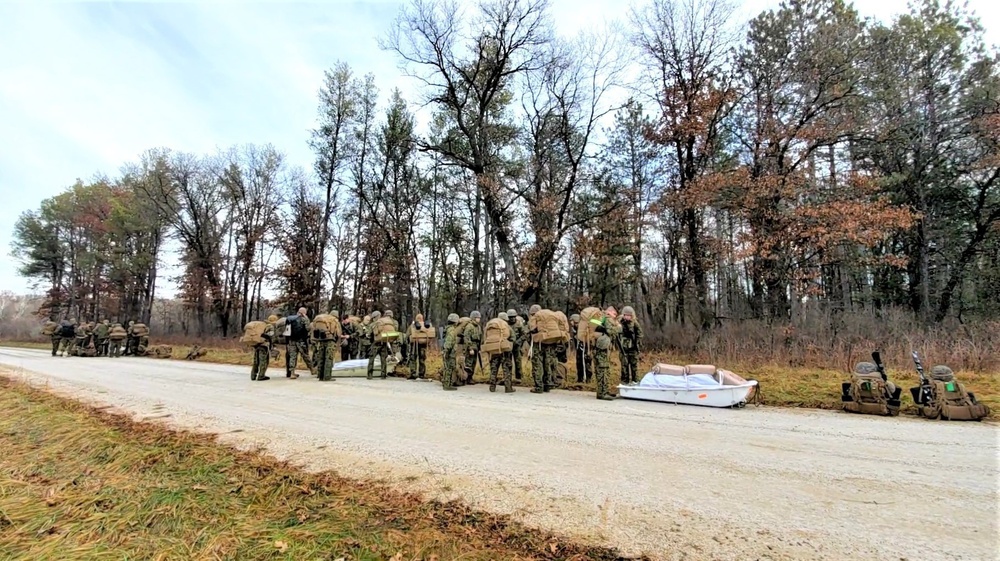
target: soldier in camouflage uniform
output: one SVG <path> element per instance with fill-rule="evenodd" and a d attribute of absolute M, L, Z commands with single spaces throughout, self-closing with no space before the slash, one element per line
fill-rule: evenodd
<path fill-rule="evenodd" d="M 387 342 L 376 340 L 375 325 L 378 320 L 382 318 L 382 313 L 376 311 L 372 313 L 372 322 L 368 329 L 372 342 L 370 347 L 368 356 L 367 379 L 374 379 L 374 366 L 375 358 L 378 357 L 380 362 L 380 379 L 387 379 L 387 366 L 389 350 Z M 387 317 L 391 318 L 391 312 L 387 312 Z"/>
<path fill-rule="evenodd" d="M 569 317 L 571 340 L 569 344 L 575 349 L 575 365 L 577 380 L 578 384 L 588 383 L 593 376 L 593 370 L 592 366 L 588 364 L 588 359 L 585 346 L 583 342 L 578 340 L 577 335 L 578 335 L 581 318 L 580 314 L 573 314 Z"/>
<path fill-rule="evenodd" d="M 61 339 L 59 332 L 59 323 L 51 320 L 46 322 L 42 330 L 42 334 L 50 337 L 52 348 L 51 353 L 53 357 L 57 356 Z"/>
<path fill-rule="evenodd" d="M 340 340 L 332 332 L 329 339 L 315 339 L 315 351 L 313 357 L 313 363 L 315 370 L 315 374 L 319 381 L 333 381 L 332 371 L 335 361 L 335 354 L 340 344 Z M 329 315 L 337 319 L 338 311 L 332 311 Z M 317 334 L 317 330 L 311 330 L 314 335 Z"/>
<path fill-rule="evenodd" d="M 95 344 L 97 352 L 97 356 L 102 357 L 108 356 L 109 352 L 108 340 L 110 333 L 110 326 L 107 319 L 104 319 L 95 326 L 94 332 Z"/>
<path fill-rule="evenodd" d="M 513 387 L 513 376 L 512 351 L 493 353 L 490 358 L 490 374 L 489 383 L 491 392 L 495 392 L 500 369 L 503 368 L 504 372 L 504 379 L 505 393 L 513 393 L 516 391 Z M 502 312 L 498 314 L 498 318 L 506 322 L 510 325 L 512 321 L 506 312 Z M 510 330 L 509 341 L 513 344 L 516 339 L 513 328 Z"/>
<path fill-rule="evenodd" d="M 127 332 L 123 326 L 119 323 L 117 323 L 110 329 L 110 341 L 109 356 L 116 358 L 120 357 L 122 353 L 122 348 L 127 336 Z"/>
<path fill-rule="evenodd" d="M 367 358 L 369 353 L 372 342 L 372 335 L 371 331 L 372 315 L 365 315 L 362 320 L 361 324 L 357 328 L 355 336 L 357 340 L 357 358 Z"/>
<path fill-rule="evenodd" d="M 291 335 L 287 338 L 286 353 L 286 378 L 297 379 L 296 367 L 300 356 L 308 369 L 315 374 L 313 363 L 310 357 L 310 347 L 309 343 L 311 332 L 306 308 L 302 307 L 298 309 L 296 314 L 285 318 L 286 323 L 291 326 Z"/>
<path fill-rule="evenodd" d="M 68 320 L 65 320 L 61 323 L 59 332 L 61 340 L 59 354 L 61 356 L 71 356 L 71 353 L 76 344 L 76 339 L 77 319 L 72 319 Z"/>
<path fill-rule="evenodd" d="M 267 318 L 267 325 L 261 336 L 266 342 L 261 344 L 254 345 L 253 349 L 254 353 L 253 362 L 251 370 L 251 381 L 265 381 L 270 379 L 266 374 L 270 359 L 270 350 L 272 342 L 275 337 L 275 324 L 278 320 L 277 316 L 272 315 Z"/>
<path fill-rule="evenodd" d="M 347 313 L 342 320 L 341 325 L 343 336 L 343 340 L 341 348 L 341 360 L 352 360 L 356 358 L 357 339 L 356 338 L 355 326 L 348 319 L 351 313 Z"/>
<path fill-rule="evenodd" d="M 534 387 L 530 392 L 538 394 L 545 392 L 549 392 L 554 386 L 552 382 L 552 376 L 556 371 L 557 364 L 556 355 L 556 351 L 557 345 L 532 342 L 531 360 L 532 366 L 532 373 L 534 381 Z M 533 316 L 541 310 L 540 306 L 536 304 L 531 306 L 529 310 L 529 317 Z M 532 335 L 537 333 L 537 329 L 532 329 L 528 332 Z"/>
<path fill-rule="evenodd" d="M 87 322 L 84 322 L 76 326 L 75 337 L 75 341 L 70 353 L 82 355 L 83 351 L 89 348 L 92 337 L 91 325 Z"/>
<path fill-rule="evenodd" d="M 414 341 L 414 335 L 423 330 L 434 328 L 430 322 L 425 320 L 422 314 L 417 314 L 414 319 L 413 323 L 409 326 L 407 333 L 407 340 L 404 347 L 408 349 L 409 355 L 409 380 L 426 379 L 426 357 L 427 343 Z"/>
<path fill-rule="evenodd" d="M 612 339 L 606 332 L 602 332 L 595 342 L 594 349 L 594 354 L 596 369 L 595 377 L 596 379 L 596 396 L 598 400 L 610 401 L 616 398 L 609 393 L 608 386 L 611 366 L 610 361 L 610 349 L 612 345 Z M 598 327 L 599 332 L 604 327 Z"/>
<path fill-rule="evenodd" d="M 476 369 L 476 365 L 480 357 L 480 351 L 483 335 L 481 320 L 481 313 L 477 310 L 473 310 L 469 316 L 471 320 L 467 325 L 462 335 L 463 345 L 463 349 L 465 354 L 464 363 L 465 371 L 468 373 L 467 378 L 466 385 L 473 385 L 475 380 L 473 380 Z"/>
<path fill-rule="evenodd" d="M 456 313 L 451 313 L 447 318 L 447 326 L 445 330 L 442 353 L 443 355 L 443 364 L 442 385 L 444 390 L 453 391 L 457 389 L 454 385 L 455 374 L 457 369 L 456 360 L 456 348 L 458 339 L 457 324 L 460 318 Z"/>
<path fill-rule="evenodd" d="M 622 365 L 621 380 L 622 384 L 634 385 L 638 383 L 638 358 L 641 351 L 641 345 L 643 334 L 641 326 L 636 319 L 634 309 L 630 306 L 625 306 L 622 311 L 621 328 L 619 340 L 622 353 L 621 360 Z"/>
<path fill-rule="evenodd" d="M 514 335 L 514 348 L 511 355 L 514 371 L 514 379 L 519 382 L 522 380 L 523 372 L 522 350 L 528 336 L 528 331 L 527 326 L 514 309 L 510 309 L 506 312 L 510 320 L 511 329 Z"/>

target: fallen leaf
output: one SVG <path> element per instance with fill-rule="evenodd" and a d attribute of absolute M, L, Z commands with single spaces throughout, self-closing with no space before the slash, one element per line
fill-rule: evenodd
<path fill-rule="evenodd" d="M 274 541 L 274 546 L 279 552 L 283 553 L 288 549 L 288 545 L 286 542 L 278 540 L 280 541 Z"/>
<path fill-rule="evenodd" d="M 192 490 L 200 491 L 207 490 L 207 487 L 202 485 L 194 485 L 193 487 L 192 485 Z"/>
<path fill-rule="evenodd" d="M 554 543 L 549 543 L 549 548 L 552 554 L 556 553 L 557 549 L 558 549 L 557 544 L 553 542 Z"/>
<path fill-rule="evenodd" d="M 48 507 L 54 506 L 57 504 L 56 495 L 56 491 L 54 488 L 50 488 L 45 491 L 44 495 L 44 499 Z"/>

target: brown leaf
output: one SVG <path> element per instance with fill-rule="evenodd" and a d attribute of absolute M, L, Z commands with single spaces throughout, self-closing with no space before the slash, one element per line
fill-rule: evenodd
<path fill-rule="evenodd" d="M 274 546 L 279 552 L 283 553 L 288 549 L 288 545 L 286 542 L 278 540 L 280 541 L 274 541 Z"/>
<path fill-rule="evenodd" d="M 555 554 L 557 551 L 558 547 L 556 543 L 552 542 L 550 543 L 549 544 L 549 548 L 551 552 L 551 553 Z"/>
<path fill-rule="evenodd" d="M 58 501 L 57 502 L 56 496 L 56 492 L 55 488 L 48 488 L 44 494 L 44 498 L 46 505 L 51 507 L 56 505 Z"/>
<path fill-rule="evenodd" d="M 203 485 L 194 485 L 193 487 L 192 485 L 192 490 L 201 491 L 207 490 L 207 487 Z"/>

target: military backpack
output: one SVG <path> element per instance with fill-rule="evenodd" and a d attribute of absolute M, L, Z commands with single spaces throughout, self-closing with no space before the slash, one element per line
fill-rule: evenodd
<path fill-rule="evenodd" d="M 509 323 L 505 320 L 499 318 L 495 318 L 490 320 L 486 323 L 484 340 L 481 350 L 488 353 L 499 353 L 512 352 L 514 343 L 510 340 L 511 330 Z"/>
<path fill-rule="evenodd" d="M 900 406 L 899 396 L 902 388 L 896 388 L 892 393 L 878 371 L 866 374 L 854 373 L 850 382 L 843 383 L 843 410 L 851 412 L 865 414 L 893 416 L 898 415 Z"/>
<path fill-rule="evenodd" d="M 267 323 L 263 321 L 251 321 L 244 326 L 244 333 L 240 341 L 247 346 L 258 346 L 267 344 L 269 342 L 263 336 L 267 328 Z"/>
<path fill-rule="evenodd" d="M 935 375 L 928 381 L 931 386 L 930 398 L 927 403 L 920 403 L 919 399 L 921 387 L 911 388 L 914 401 L 918 403 L 919 412 L 923 416 L 930 419 L 940 418 L 944 420 L 968 420 L 977 421 L 989 416 L 990 409 L 977 401 L 974 394 L 966 391 L 965 387 L 955 379 L 953 374 Z"/>
<path fill-rule="evenodd" d="M 547 309 L 543 309 L 534 314 L 529 320 L 529 327 L 531 331 L 538 331 L 531 334 L 533 343 L 548 344 L 555 344 L 568 342 L 570 338 L 568 322 L 563 319 L 565 315 L 560 319 L 559 313 Z"/>
<path fill-rule="evenodd" d="M 313 338 L 319 341 L 324 341 L 339 340 L 341 335 L 341 324 L 337 318 L 329 314 L 320 314 L 315 317 L 312 322 Z M 294 328 L 293 330 L 293 340 L 294 338 Z"/>
<path fill-rule="evenodd" d="M 141 323 L 135 323 L 132 327 L 132 335 L 136 337 L 144 337 L 149 335 L 149 329 L 145 324 Z"/>

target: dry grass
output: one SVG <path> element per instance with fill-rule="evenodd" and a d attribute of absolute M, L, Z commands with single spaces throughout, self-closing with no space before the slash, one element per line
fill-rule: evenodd
<path fill-rule="evenodd" d="M 760 383 L 765 404 L 773 406 L 841 409 L 841 383 L 849 380 L 850 366 L 859 361 L 870 360 L 870 351 L 874 345 L 863 346 L 859 344 L 851 349 L 844 349 L 842 357 L 823 366 L 790 365 L 781 363 L 763 364 L 756 359 L 713 362 L 750 379 L 755 379 Z M 1000 416 L 1000 372 L 963 370 L 956 369 L 956 374 L 969 391 L 974 392 L 978 399 L 991 408 L 991 417 Z M 903 388 L 902 397 L 905 412 L 916 413 L 908 388 L 918 385 L 919 380 L 908 354 L 882 352 L 886 360 L 890 380 Z M 656 362 L 686 364 L 710 362 L 709 356 L 670 351 L 644 353 L 640 361 L 640 372 L 648 372 Z M 252 354 L 237 344 L 228 344 L 223 347 L 212 347 L 202 361 L 226 364 L 249 366 L 252 362 Z M 577 384 L 573 356 L 570 357 L 566 390 L 596 391 L 594 384 Z M 428 353 L 427 370 L 431 377 L 437 378 L 442 368 L 441 354 L 432 348 Z M 182 360 L 190 350 L 190 346 L 174 344 L 173 359 Z M 613 353 L 611 386 L 618 385 L 618 361 Z M 49 349 L 45 343 L 3 343 L 3 345 Z M 524 358 L 525 385 L 532 384 L 529 361 Z M 271 363 L 272 367 L 284 368 L 284 355 Z M 926 360 L 925 368 L 929 370 L 932 364 L 946 361 Z M 477 380 L 485 380 L 488 375 L 477 374 Z M 488 361 L 484 354 L 483 364 L 489 369 Z"/>
<path fill-rule="evenodd" d="M 458 504 L 431 503 L 372 484 L 357 483 L 331 474 L 309 474 L 257 453 L 240 452 L 216 443 L 212 437 L 170 431 L 91 408 L 0 377 L 0 450 L 0 559 L 286 559 L 293 560 L 578 559 L 618 559 L 615 551 L 575 545 L 547 534 L 525 528 L 505 517 L 474 512 Z"/>

